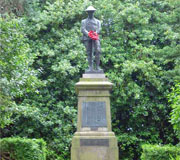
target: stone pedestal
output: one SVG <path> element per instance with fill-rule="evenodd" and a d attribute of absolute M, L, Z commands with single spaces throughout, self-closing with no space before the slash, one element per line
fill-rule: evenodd
<path fill-rule="evenodd" d="M 84 74 L 78 83 L 76 83 L 76 91 L 78 95 L 78 116 L 77 131 L 74 136 L 72 140 L 71 155 L 71 160 L 118 160 L 118 153 L 117 140 L 111 128 L 111 119 L 109 91 L 111 90 L 113 84 L 106 79 L 104 74 Z"/>

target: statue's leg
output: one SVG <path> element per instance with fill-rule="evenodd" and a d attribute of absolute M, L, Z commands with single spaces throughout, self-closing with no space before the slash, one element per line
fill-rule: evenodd
<path fill-rule="evenodd" d="M 93 70 L 93 65 L 92 52 L 92 41 L 91 40 L 87 40 L 84 42 L 86 49 L 88 59 L 89 69 L 90 71 Z"/>
<path fill-rule="evenodd" d="M 100 42 L 101 41 L 97 40 L 95 42 L 95 59 L 96 65 L 96 69 L 99 70 L 100 60 L 101 49 Z"/>

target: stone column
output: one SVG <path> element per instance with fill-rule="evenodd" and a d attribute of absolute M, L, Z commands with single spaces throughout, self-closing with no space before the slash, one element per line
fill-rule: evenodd
<path fill-rule="evenodd" d="M 76 91 L 78 95 L 78 116 L 77 131 L 74 136 L 72 140 L 71 155 L 71 160 L 118 160 L 118 151 L 117 140 L 111 128 L 111 123 L 110 100 L 110 91 L 113 85 L 112 83 L 108 81 L 104 74 L 83 74 L 83 76 L 77 84 L 76 82 Z"/>

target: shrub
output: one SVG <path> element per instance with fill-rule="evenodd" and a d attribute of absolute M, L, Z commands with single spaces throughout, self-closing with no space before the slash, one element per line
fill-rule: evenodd
<path fill-rule="evenodd" d="M 177 159 L 180 154 L 180 147 L 166 145 L 164 146 L 154 145 L 146 144 L 142 146 L 143 152 L 141 156 L 141 160 L 166 160 Z"/>
<path fill-rule="evenodd" d="M 120 134 L 122 135 L 118 134 L 117 136 L 119 148 L 119 159 L 127 160 L 138 159 L 139 159 L 141 151 L 141 147 L 139 147 L 143 141 L 142 139 L 138 138 L 134 135 L 127 134 L 125 133 Z"/>
<path fill-rule="evenodd" d="M 34 53 L 31 53 L 31 49 L 29 45 L 26 41 L 26 36 L 23 30 L 23 26 L 26 24 L 21 19 L 17 19 L 13 16 L 6 16 L 6 18 L 1 18 L 4 17 L 0 15 L 0 114 L 1 112 L 0 121 L 0 128 L 4 128 L 5 126 L 13 123 L 12 115 L 15 113 L 18 113 L 17 104 L 15 103 L 20 104 L 22 97 L 28 93 L 33 92 L 33 94 L 38 93 L 37 87 L 41 86 L 37 77 L 38 72 L 32 68 L 32 65 L 36 56 Z M 1 7 L 1 1 L 0 4 Z"/>
<path fill-rule="evenodd" d="M 0 156 L 2 159 L 3 160 L 9 159 L 22 160 L 46 160 L 46 143 L 41 139 L 36 139 L 18 138 L 2 138 L 4 139 L 0 139 L 0 147 L 1 153 L 0 151 Z"/>
<path fill-rule="evenodd" d="M 171 116 L 171 122 L 173 126 L 174 130 L 175 130 L 178 137 L 179 139 L 180 137 L 180 117 L 179 119 L 180 111 L 180 81 L 178 84 L 177 82 L 174 88 L 172 88 L 172 92 L 168 95 L 169 101 L 171 104 L 172 109 Z"/>

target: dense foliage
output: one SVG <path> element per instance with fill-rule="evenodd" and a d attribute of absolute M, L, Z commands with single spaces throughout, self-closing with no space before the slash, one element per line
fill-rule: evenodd
<path fill-rule="evenodd" d="M 180 147 L 171 146 L 165 145 L 166 146 L 153 145 L 147 144 L 149 145 L 144 145 L 142 146 L 143 150 L 143 152 L 141 156 L 141 160 L 170 160 L 174 159 L 178 160 L 179 157 L 180 159 Z"/>
<path fill-rule="evenodd" d="M 88 16 L 84 11 L 86 7 L 92 4 L 97 9 L 95 16 L 102 21 L 101 44 L 102 48 L 101 65 L 104 70 L 106 75 L 115 85 L 113 89 L 111 98 L 112 118 L 113 129 L 117 136 L 119 143 L 120 159 L 139 159 L 141 151 L 141 143 L 148 142 L 152 143 L 175 144 L 176 141 L 172 126 L 169 122 L 171 108 L 168 103 L 167 96 L 174 81 L 180 79 L 180 57 L 179 53 L 180 43 L 180 24 L 178 23 L 180 19 L 180 1 L 176 0 L 172 1 L 166 0 L 112 0 L 110 4 L 108 0 L 99 0 L 93 1 L 85 0 L 45 0 L 47 1 L 34 0 L 32 4 L 27 5 L 27 12 L 22 18 L 16 18 L 24 23 L 23 29 L 26 36 L 25 43 L 29 45 L 30 51 L 30 55 L 35 55 L 33 65 L 34 70 L 39 70 L 38 78 L 46 85 L 38 87 L 38 95 L 31 91 L 20 98 L 16 98 L 16 102 L 20 108 L 25 106 L 29 110 L 24 109 L 22 113 L 13 113 L 14 122 L 2 129 L 1 137 L 16 136 L 35 138 L 41 137 L 47 142 L 48 150 L 48 159 L 69 159 L 71 139 L 74 132 L 76 124 L 77 102 L 74 86 L 81 76 L 88 64 L 86 58 L 85 49 L 83 45 L 80 41 L 81 34 L 80 29 L 81 20 Z M 2 23 L 7 23 L 4 18 Z"/>
<path fill-rule="evenodd" d="M 0 139 L 0 154 L 1 160 L 7 160 L 11 159 L 18 160 L 46 160 L 46 143 L 41 139 L 36 139 L 18 138 L 2 138 L 4 139 Z"/>
<path fill-rule="evenodd" d="M 26 38 L 23 32 L 23 28 L 24 24 L 21 19 L 16 19 L 7 15 L 5 19 L 0 17 L 0 36 L 1 34 L 0 43 L 1 48 L 0 59 L 0 110 L 1 114 L 0 119 L 0 127 L 3 127 L 8 124 L 12 122 L 12 118 L 11 120 L 10 117 L 14 112 L 18 112 L 18 106 L 13 101 L 19 102 L 19 98 L 30 92 L 38 92 L 36 87 L 41 84 L 37 77 L 37 72 L 31 66 L 36 55 L 32 53 L 28 43 L 26 43 Z"/>
<path fill-rule="evenodd" d="M 177 83 L 170 94 L 169 95 L 169 100 L 171 103 L 172 110 L 171 115 L 171 123 L 172 123 L 174 128 L 177 133 L 178 138 L 180 138 L 180 117 L 179 119 L 180 115 L 180 83 Z"/>

